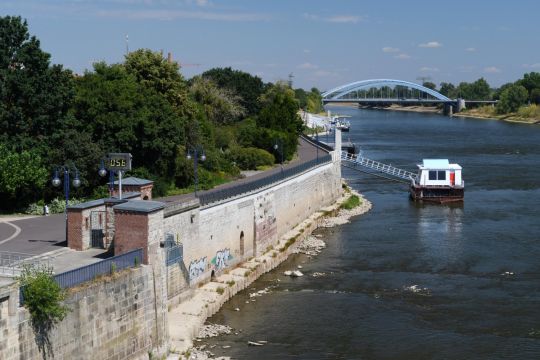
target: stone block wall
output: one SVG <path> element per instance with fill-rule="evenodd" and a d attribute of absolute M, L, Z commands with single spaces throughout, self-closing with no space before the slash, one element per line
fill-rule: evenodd
<path fill-rule="evenodd" d="M 213 273 L 218 274 L 254 256 L 262 254 L 269 248 L 276 245 L 281 236 L 321 208 L 334 203 L 341 193 L 341 178 L 340 165 L 339 161 L 323 165 L 298 176 L 258 192 L 226 202 L 201 208 L 196 208 L 164 218 L 163 232 L 172 234 L 184 244 L 184 264 L 187 269 L 189 281 L 192 285 L 209 279 Z"/>
<path fill-rule="evenodd" d="M 149 265 L 120 272 L 113 278 L 99 282 L 94 282 L 82 287 L 68 297 L 66 303 L 71 310 L 65 319 L 56 326 L 49 335 L 55 359 L 59 360 L 84 359 L 106 359 L 121 360 L 146 355 L 150 352 L 158 353 L 155 349 L 164 347 L 168 340 L 168 332 L 160 322 L 160 318 L 166 317 L 166 308 L 163 314 L 162 299 L 153 292 L 155 288 L 153 270 Z M 37 347 L 28 312 L 25 308 L 18 308 L 17 314 L 10 316 L 5 308 L 5 302 L 0 302 L 0 360 L 41 360 L 42 356 Z"/>

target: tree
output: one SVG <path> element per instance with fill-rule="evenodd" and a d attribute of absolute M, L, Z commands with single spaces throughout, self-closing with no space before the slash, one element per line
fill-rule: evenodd
<path fill-rule="evenodd" d="M 504 114 L 514 112 L 518 110 L 521 105 L 525 104 L 528 98 L 528 94 L 526 88 L 520 85 L 512 85 L 502 92 L 499 102 L 497 104 L 497 112 L 500 114 Z"/>
<path fill-rule="evenodd" d="M 36 151 L 11 151 L 5 144 L 0 144 L 0 195 L 3 200 L 0 205 L 0 208 L 5 209 L 13 210 L 21 207 L 30 201 L 34 201 L 39 198 L 48 178 L 48 172 L 44 166 L 40 156 Z"/>
<path fill-rule="evenodd" d="M 176 109 L 163 94 L 158 93 L 154 87 L 139 81 L 135 74 L 131 73 L 121 64 L 107 65 L 103 63 L 96 63 L 94 67 L 94 72 L 88 72 L 77 81 L 77 94 L 74 104 L 74 115 L 79 120 L 78 131 L 90 133 L 93 141 L 99 144 L 103 152 L 131 152 L 134 158 L 134 164 L 145 167 L 159 176 L 172 175 L 174 171 L 174 162 L 177 146 L 185 140 L 184 134 L 185 118 L 181 117 Z"/>
<path fill-rule="evenodd" d="M 436 90 L 436 84 L 432 82 L 425 82 L 424 81 L 423 86 L 432 90 Z"/>
<path fill-rule="evenodd" d="M 537 104 L 539 103 L 538 98 L 538 94 L 540 91 L 540 73 L 538 72 L 525 73 L 522 79 L 519 80 L 515 83 L 522 86 L 528 91 L 529 96 L 529 100 Z"/>
<path fill-rule="evenodd" d="M 0 141 L 7 143 L 18 149 L 45 148 L 50 135 L 57 131 L 59 124 L 67 113 L 70 107 L 73 94 L 73 81 L 71 72 L 64 70 L 61 65 L 49 66 L 50 55 L 40 49 L 40 42 L 35 36 L 29 36 L 27 22 L 18 17 L 0 17 Z"/>
<path fill-rule="evenodd" d="M 234 94 L 227 88 L 219 88 L 209 79 L 198 76 L 191 81 L 190 91 L 196 102 L 202 104 L 207 117 L 210 120 L 215 124 L 220 125 L 229 124 L 240 120 L 243 115 L 245 115 L 245 110 L 240 104 L 241 98 Z"/>
<path fill-rule="evenodd" d="M 449 98 L 453 99 L 457 97 L 456 94 L 456 87 L 451 83 L 442 82 L 440 85 L 439 93 Z"/>
<path fill-rule="evenodd" d="M 260 78 L 244 72 L 227 67 L 228 68 L 215 68 L 207 71 L 202 74 L 202 77 L 213 80 L 218 87 L 227 88 L 237 95 L 241 98 L 240 104 L 246 109 L 248 117 L 258 114 L 261 108 L 258 100 L 265 90 L 264 84 Z"/>
<path fill-rule="evenodd" d="M 285 153 L 285 157 L 290 159 L 297 149 L 297 139 L 299 134 L 303 128 L 303 123 L 298 113 L 298 103 L 295 98 L 293 90 L 283 83 L 277 83 L 269 88 L 261 97 L 262 110 L 257 118 L 257 126 L 273 131 L 267 131 L 261 133 L 262 138 L 260 147 L 264 148 L 268 151 L 273 151 L 271 142 L 273 137 L 279 138 L 284 141 Z"/>

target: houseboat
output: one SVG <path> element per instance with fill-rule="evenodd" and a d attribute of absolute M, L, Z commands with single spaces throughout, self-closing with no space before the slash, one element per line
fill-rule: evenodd
<path fill-rule="evenodd" d="M 418 174 L 416 178 L 412 180 L 410 190 L 411 198 L 416 201 L 423 201 L 440 203 L 457 202 L 463 201 L 464 197 L 464 182 L 462 178 L 462 167 L 457 164 L 450 164 L 447 159 L 424 159 L 422 164 L 418 164 Z"/>

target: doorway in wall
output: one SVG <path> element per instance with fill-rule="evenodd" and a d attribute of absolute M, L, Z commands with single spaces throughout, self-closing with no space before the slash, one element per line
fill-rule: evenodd
<path fill-rule="evenodd" d="M 244 233 L 245 232 L 241 231 L 240 236 L 240 256 L 244 257 Z"/>

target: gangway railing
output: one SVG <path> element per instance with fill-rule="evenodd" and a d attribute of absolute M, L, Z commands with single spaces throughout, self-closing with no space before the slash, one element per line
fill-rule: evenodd
<path fill-rule="evenodd" d="M 341 155 L 341 160 L 353 165 L 360 166 L 384 173 L 404 180 L 410 181 L 416 179 L 416 174 L 405 170 L 401 169 L 376 161 L 363 157 L 357 154 L 352 154 L 342 150 Z"/>

